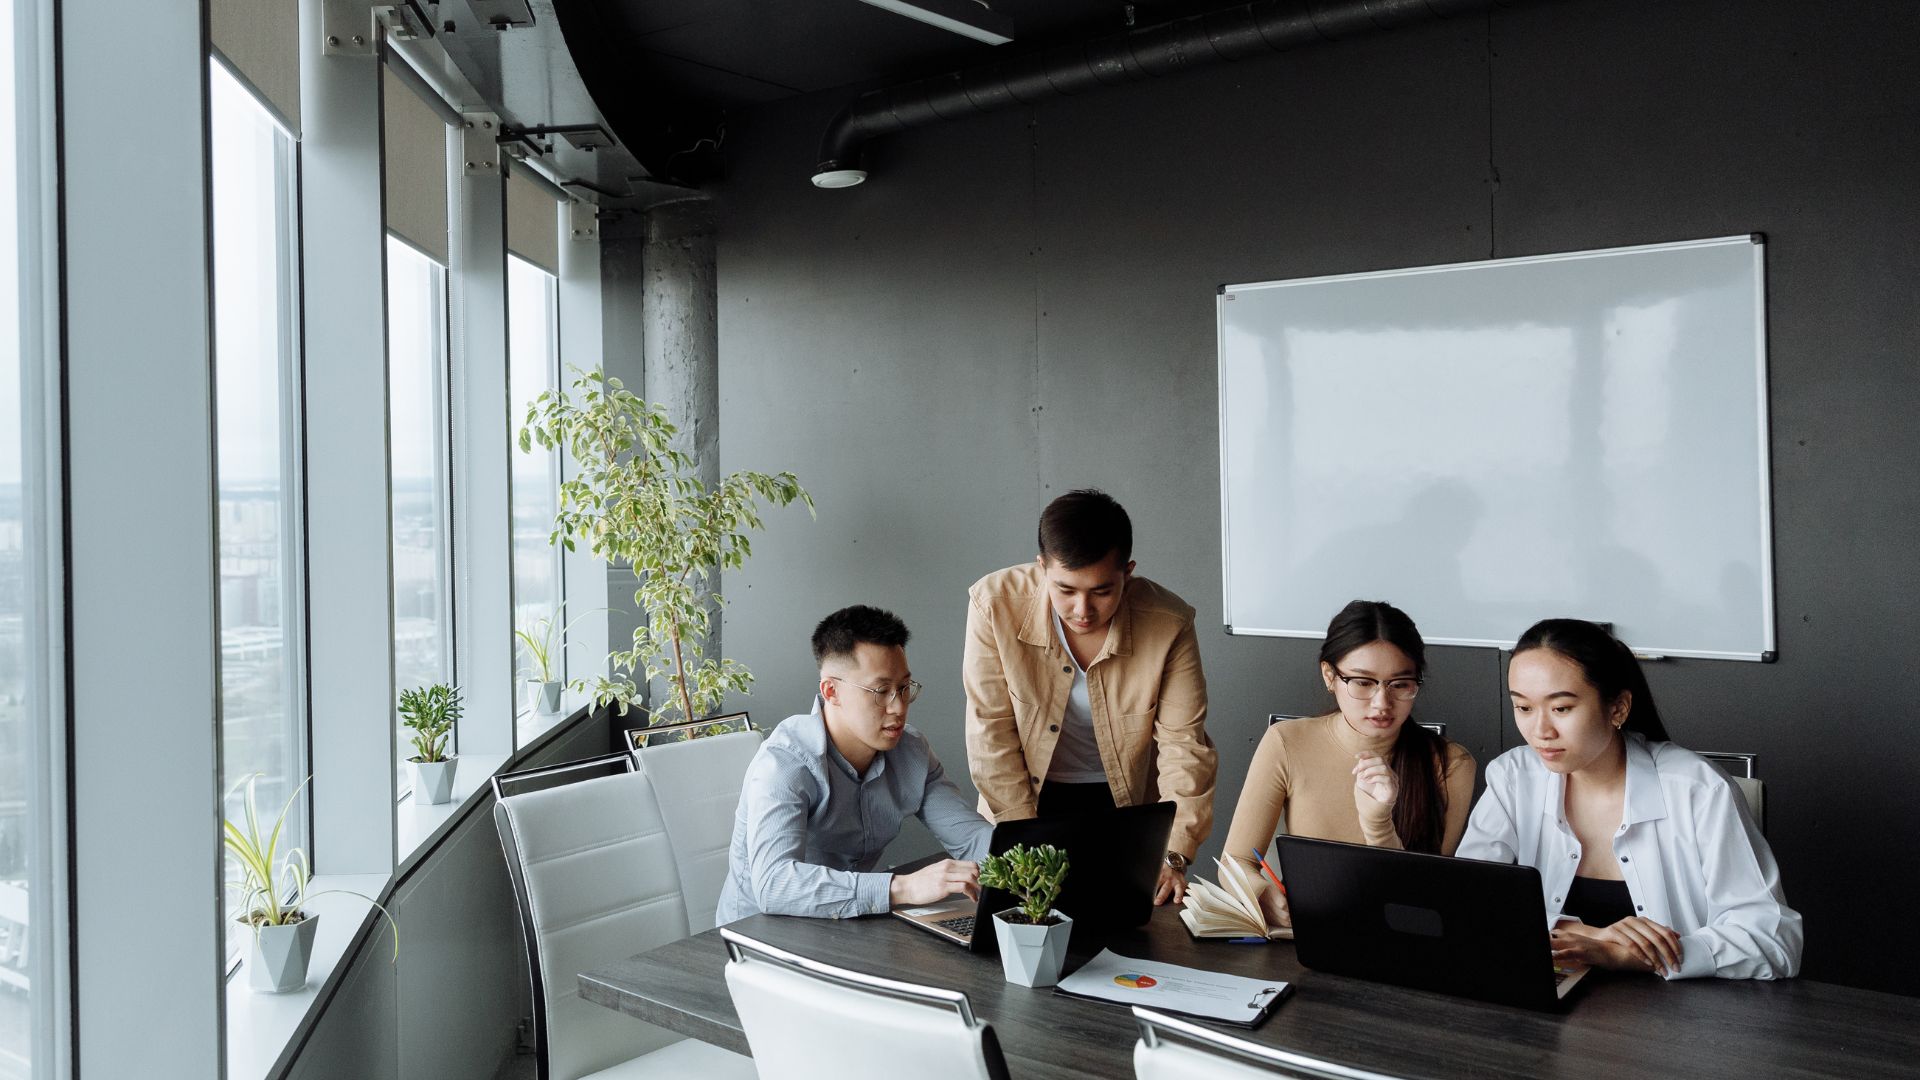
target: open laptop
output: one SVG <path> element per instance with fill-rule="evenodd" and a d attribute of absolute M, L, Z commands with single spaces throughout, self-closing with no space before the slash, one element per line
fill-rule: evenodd
<path fill-rule="evenodd" d="M 1061 897 L 1055 906 L 1074 920 L 1076 926 L 1099 931 L 1137 927 L 1151 919 L 1154 893 L 1175 814 L 1175 803 L 1168 801 L 1083 815 L 1028 819 L 995 825 L 989 851 L 997 855 L 1017 845 L 1053 844 L 1067 852 L 1069 867 Z M 958 894 L 934 904 L 893 908 L 892 915 L 978 953 L 997 953 L 997 938 L 987 922 L 994 913 L 1017 905 L 1016 898 L 1000 890 L 983 887 L 978 902 Z M 910 872 L 945 856 L 941 854 L 893 868 L 896 873 Z"/>
<path fill-rule="evenodd" d="M 1531 1008 L 1554 1009 L 1587 973 L 1560 971 L 1552 961 L 1539 872 L 1532 867 L 1417 853 L 1284 835 L 1275 840 L 1293 920 L 1297 958 L 1304 966 L 1322 971 Z"/>

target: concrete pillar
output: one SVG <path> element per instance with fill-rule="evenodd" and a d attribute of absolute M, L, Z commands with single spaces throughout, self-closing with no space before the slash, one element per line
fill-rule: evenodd
<path fill-rule="evenodd" d="M 703 199 L 669 203 L 646 212 L 642 240 L 645 398 L 663 407 L 679 431 L 676 447 L 694 458 L 699 479 L 710 488 L 720 481 L 717 310 L 714 228 L 710 203 Z M 708 602 L 710 631 L 704 647 L 708 656 L 720 654 L 721 622 L 718 604 Z M 718 589 L 717 575 L 709 584 Z"/>

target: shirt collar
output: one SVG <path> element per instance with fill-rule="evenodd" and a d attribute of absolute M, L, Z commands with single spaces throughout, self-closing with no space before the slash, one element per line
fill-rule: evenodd
<path fill-rule="evenodd" d="M 1666 805 L 1656 765 L 1646 739 L 1636 733 L 1625 733 L 1626 781 L 1622 810 L 1621 827 L 1666 817 Z M 1549 780 L 1548 797 L 1542 802 L 1542 815 L 1550 821 L 1565 823 L 1565 776 L 1542 767 Z"/>
<path fill-rule="evenodd" d="M 816 693 L 807 730 L 810 747 L 844 775 L 859 783 L 871 782 L 885 773 L 887 754 L 884 750 L 876 754 L 865 775 L 857 772 L 833 743 L 824 719 L 823 700 Z"/>
<path fill-rule="evenodd" d="M 1657 768 L 1648 743 L 1644 736 L 1634 733 L 1625 733 L 1627 775 L 1622 824 L 1627 825 L 1664 818 L 1666 814 L 1664 795 Z"/>
<path fill-rule="evenodd" d="M 1050 602 L 1046 591 L 1047 585 L 1043 576 L 1040 591 L 1033 598 L 1018 637 L 1023 643 L 1050 649 L 1056 644 L 1065 650 L 1065 635 L 1064 628 Z M 1130 578 L 1124 587 L 1120 604 L 1109 627 L 1105 642 L 1094 658 L 1095 662 L 1109 655 L 1131 655 L 1132 596 L 1136 581 Z"/>

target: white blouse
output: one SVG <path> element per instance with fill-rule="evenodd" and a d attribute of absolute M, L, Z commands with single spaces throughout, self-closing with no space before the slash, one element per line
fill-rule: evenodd
<path fill-rule="evenodd" d="M 1681 936 L 1682 964 L 1667 977 L 1788 978 L 1798 973 L 1803 945 L 1802 916 L 1786 905 L 1776 862 L 1733 783 L 1709 762 L 1689 750 L 1629 733 L 1626 738 L 1627 775 L 1621 825 L 1612 844 L 1637 914 L 1671 928 Z M 1457 856 L 1533 866 L 1540 870 L 1549 921 L 1560 914 L 1581 858 L 1581 845 L 1564 819 L 1565 776 L 1549 771 L 1531 748 L 1523 745 L 1498 757 L 1486 769 L 1486 790 L 1471 813 Z"/>

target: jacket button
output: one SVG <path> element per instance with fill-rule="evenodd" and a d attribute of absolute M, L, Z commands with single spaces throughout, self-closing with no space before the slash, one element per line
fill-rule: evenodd
<path fill-rule="evenodd" d="M 1637 911 L 1644 911 L 1644 905 L 1637 905 L 1636 908 Z"/>
<path fill-rule="evenodd" d="M 1562 898 L 1557 896 L 1553 899 L 1555 903 L 1561 903 Z"/>
<path fill-rule="evenodd" d="M 1052 732 L 1056 732 L 1060 729 L 1058 724 L 1051 724 L 1048 729 Z"/>
<path fill-rule="evenodd" d="M 1579 853 L 1576 851 L 1570 853 L 1570 857 L 1575 859 L 1579 859 Z"/>
<path fill-rule="evenodd" d="M 1623 864 L 1624 863 L 1630 862 L 1630 857 L 1622 856 L 1620 860 Z"/>

